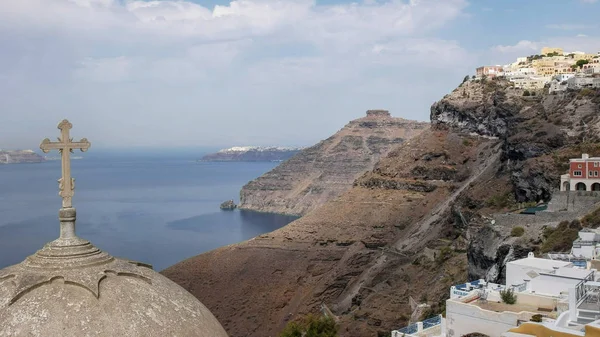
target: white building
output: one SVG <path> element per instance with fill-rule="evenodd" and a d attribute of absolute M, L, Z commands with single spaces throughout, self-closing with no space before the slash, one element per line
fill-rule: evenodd
<path fill-rule="evenodd" d="M 555 79 L 561 82 L 569 80 L 571 78 L 575 77 L 575 73 L 563 73 L 565 74 L 561 74 L 554 76 L 554 80 Z"/>
<path fill-rule="evenodd" d="M 578 237 L 573 243 L 571 254 L 577 257 L 582 257 L 588 260 L 593 260 L 597 259 L 600 254 L 600 231 L 593 229 L 589 229 L 587 228 L 579 231 Z"/>
<path fill-rule="evenodd" d="M 516 76 L 509 80 L 514 83 L 516 88 L 535 90 L 545 88 L 543 87 L 553 79 L 549 76 Z"/>
<path fill-rule="evenodd" d="M 509 336 L 505 332 L 516 328 L 524 322 L 530 321 L 533 316 L 541 317 L 546 321 L 560 321 L 562 326 L 555 329 L 567 329 L 566 331 L 575 332 L 572 328 L 568 329 L 571 323 L 586 324 L 592 322 L 595 312 L 588 312 L 590 300 L 587 287 L 600 287 L 600 283 L 595 282 L 596 271 L 576 267 L 570 262 L 537 258 L 531 252 L 527 258 L 506 263 L 506 285 L 504 289 L 513 289 L 516 295 L 516 302 L 512 304 L 503 303 L 499 290 L 481 281 L 476 282 L 477 289 L 471 290 L 469 294 L 462 293 L 446 301 L 446 337 L 457 337 L 472 333 L 480 333 L 493 337 Z M 465 289 L 464 285 L 460 285 L 454 289 Z M 596 311 L 600 316 L 600 303 Z"/>
<path fill-rule="evenodd" d="M 574 286 L 582 280 L 593 280 L 594 276 L 594 272 L 589 270 L 577 268 L 571 262 L 558 260 L 553 260 L 534 257 L 533 253 L 529 253 L 528 257 L 523 259 L 508 262 L 506 265 L 506 286 L 522 289 L 532 293 L 551 296 L 560 296 L 562 291 Z"/>

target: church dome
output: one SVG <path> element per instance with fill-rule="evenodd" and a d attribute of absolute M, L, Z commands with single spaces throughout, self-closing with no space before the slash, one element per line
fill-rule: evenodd
<path fill-rule="evenodd" d="M 0 270 L 0 336 L 161 336 L 227 337 L 226 332 L 210 311 L 192 295 L 175 283 L 153 270 L 151 266 L 111 256 L 95 247 L 91 243 L 77 237 L 67 238 L 63 237 L 49 243 L 42 249 L 19 264 Z M 75 218 L 75 209 L 61 209 L 61 226 Z"/>
<path fill-rule="evenodd" d="M 15 336 L 92 336 L 188 337 L 227 337 L 226 332 L 210 311 L 192 295 L 180 286 L 153 270 L 150 265 L 114 257 L 102 251 L 87 241 L 76 236 L 75 231 L 76 210 L 71 205 L 75 181 L 70 176 L 69 153 L 72 148 L 87 149 L 90 143 L 83 139 L 79 142 L 72 142 L 68 132 L 72 125 L 65 120 L 59 126 L 63 135 L 55 144 L 46 139 L 41 146 L 42 150 L 60 149 L 62 155 L 63 175 L 59 182 L 60 194 L 63 198 L 63 206 L 59 211 L 60 237 L 46 245 L 40 250 L 20 263 L 0 270 L 0 337 Z"/>

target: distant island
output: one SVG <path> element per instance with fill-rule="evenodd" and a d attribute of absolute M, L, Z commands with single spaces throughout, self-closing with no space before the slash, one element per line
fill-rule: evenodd
<path fill-rule="evenodd" d="M 210 162 L 277 162 L 286 160 L 290 158 L 303 149 L 302 148 L 284 147 L 266 147 L 247 146 L 243 147 L 232 147 L 227 149 L 223 149 L 217 152 L 203 156 L 199 161 Z"/>
<path fill-rule="evenodd" d="M 37 163 L 44 162 L 45 158 L 36 153 L 32 150 L 0 150 L 0 164 L 30 163 Z"/>

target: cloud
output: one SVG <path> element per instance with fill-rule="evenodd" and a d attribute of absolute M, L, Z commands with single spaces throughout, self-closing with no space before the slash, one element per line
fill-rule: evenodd
<path fill-rule="evenodd" d="M 535 42 L 527 40 L 520 40 L 517 44 L 513 45 L 499 45 L 492 47 L 492 50 L 502 53 L 521 53 L 525 54 L 534 51 L 536 51 L 541 48 L 539 42 Z"/>
<path fill-rule="evenodd" d="M 159 131 L 170 145 L 217 143 L 235 145 L 245 141 L 258 144 L 278 139 L 286 140 L 286 124 L 307 130 L 292 141 L 304 146 L 326 137 L 350 119 L 358 117 L 371 106 L 387 106 L 393 113 L 409 118 L 426 119 L 430 103 L 452 87 L 455 81 L 474 64 L 474 57 L 456 41 L 437 38 L 436 34 L 462 16 L 467 4 L 465 0 L 366 1 L 323 6 L 312 0 L 239 0 L 209 8 L 190 1 L 74 0 L 20 0 L 0 2 L 0 42 L 3 46 L 0 62 L 0 87 L 9 98 L 0 102 L 0 110 L 16 123 L 10 128 L 0 124 L 0 137 L 6 140 L 25 142 L 37 135 L 21 134 L 14 130 L 27 130 L 31 123 L 46 123 L 71 114 L 95 125 L 89 136 L 103 139 L 108 144 L 123 141 L 146 144 L 157 141 L 151 133 Z M 425 101 L 414 101 L 410 92 L 420 76 L 438 77 L 423 95 Z M 366 88 L 370 89 L 348 97 L 339 96 Z M 321 118 L 327 110 L 327 120 L 317 123 L 310 118 Z M 40 99 L 34 101 L 24 98 L 23 92 Z M 394 92 L 398 94 L 382 97 L 381 92 Z M 135 138 L 127 128 L 138 130 Z M 183 132 L 192 126 L 193 132 Z"/>
<path fill-rule="evenodd" d="M 545 27 L 549 29 L 564 30 L 580 30 L 593 29 L 598 27 L 598 25 L 575 24 L 550 24 L 545 26 Z"/>
<path fill-rule="evenodd" d="M 492 57 L 496 60 L 496 64 L 510 62 L 514 62 L 517 57 L 527 56 L 540 53 L 542 48 L 546 46 L 560 46 L 565 52 L 580 51 L 591 53 L 595 53 L 600 50 L 600 38 L 588 36 L 583 34 L 578 34 L 574 38 L 569 36 L 563 37 L 553 37 L 538 41 L 521 40 L 514 45 L 500 45 L 492 47 L 490 57 Z"/>

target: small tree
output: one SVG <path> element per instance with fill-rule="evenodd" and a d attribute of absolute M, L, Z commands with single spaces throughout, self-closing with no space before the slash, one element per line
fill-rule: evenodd
<path fill-rule="evenodd" d="M 529 96 L 532 94 L 527 90 L 526 90 L 523 92 L 523 96 Z"/>
<path fill-rule="evenodd" d="M 466 75 L 463 80 L 462 83 L 463 83 L 467 82 L 470 78 L 470 76 L 468 75 Z"/>
<path fill-rule="evenodd" d="M 535 322 L 541 323 L 542 321 L 542 315 L 540 314 L 536 314 L 531 317 L 530 321 Z"/>
<path fill-rule="evenodd" d="M 589 61 L 587 60 L 578 60 L 575 65 L 579 68 L 580 68 L 584 67 L 582 66 L 589 63 Z"/>
<path fill-rule="evenodd" d="M 512 288 L 507 288 L 509 289 L 502 290 L 500 291 L 500 295 L 503 302 L 511 305 L 516 303 L 517 297 L 514 293 L 514 292 Z"/>

